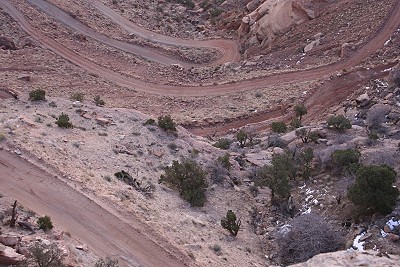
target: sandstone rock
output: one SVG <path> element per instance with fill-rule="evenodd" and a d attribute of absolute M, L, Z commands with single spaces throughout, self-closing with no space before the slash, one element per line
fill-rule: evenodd
<path fill-rule="evenodd" d="M 4 49 L 5 50 L 17 50 L 17 48 L 14 42 L 10 39 L 6 37 L 0 36 L 0 48 Z"/>
<path fill-rule="evenodd" d="M 304 48 L 304 52 L 306 53 L 312 50 L 312 49 L 320 44 L 320 41 L 319 40 L 315 40 L 305 46 Z"/>
<path fill-rule="evenodd" d="M 14 246 L 18 244 L 20 240 L 20 237 L 15 235 L 9 234 L 3 234 L 5 235 L 0 235 L 0 243 L 6 246 Z"/>
<path fill-rule="evenodd" d="M 273 150 L 273 154 L 275 155 L 279 155 L 284 154 L 284 150 L 282 148 L 278 147 L 274 147 Z"/>
<path fill-rule="evenodd" d="M 249 10 L 254 10 L 242 19 L 242 23 L 238 30 L 238 34 L 244 47 L 248 47 L 251 46 L 247 40 L 253 40 L 253 44 L 255 35 L 260 42 L 262 47 L 268 47 L 276 37 L 282 35 L 294 26 L 310 20 L 315 17 L 313 10 L 305 7 L 312 6 L 313 1 L 307 0 L 308 1 L 288 0 L 267 0 L 262 3 L 259 1 L 253 0 L 248 5 Z M 254 7 L 258 2 L 260 3 L 259 7 L 255 8 Z"/>
<path fill-rule="evenodd" d="M 23 255 L 16 253 L 15 249 L 2 245 L 0 245 L 0 266 L 14 265 L 19 263 L 23 261 L 25 258 Z"/>
<path fill-rule="evenodd" d="M 26 81 L 30 81 L 31 79 L 30 75 L 26 75 L 22 74 L 23 75 L 20 75 L 16 78 L 19 80 Z"/>
<path fill-rule="evenodd" d="M 371 100 L 368 94 L 366 93 L 365 93 L 361 95 L 356 99 L 356 102 L 359 107 L 363 107 L 368 105 L 369 104 Z"/>
<path fill-rule="evenodd" d="M 320 254 L 315 256 L 306 262 L 301 263 L 289 266 L 294 267 L 314 267 L 327 266 L 331 267 L 364 266 L 374 267 L 391 266 L 397 266 L 400 259 L 400 256 L 396 255 L 389 255 L 386 257 L 382 257 L 382 253 L 372 250 L 368 250 L 363 252 L 355 251 L 341 251 L 329 253 Z"/>
<path fill-rule="evenodd" d="M 105 118 L 100 117 L 96 117 L 95 119 L 98 124 L 102 126 L 105 126 L 110 124 L 111 122 L 111 121 Z"/>
<path fill-rule="evenodd" d="M 250 12 L 254 11 L 263 1 L 264 0 L 253 0 L 249 2 L 246 6 L 247 10 Z"/>

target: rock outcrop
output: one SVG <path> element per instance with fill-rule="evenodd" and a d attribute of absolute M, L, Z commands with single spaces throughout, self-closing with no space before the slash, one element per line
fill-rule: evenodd
<path fill-rule="evenodd" d="M 396 255 L 388 255 L 372 250 L 362 252 L 354 251 L 339 251 L 337 252 L 320 254 L 315 256 L 306 262 L 293 265 L 290 267 L 315 267 L 326 266 L 335 267 L 354 266 L 352 267 L 361 266 L 377 267 L 386 266 L 397 266 L 400 260 L 400 256 Z"/>
<path fill-rule="evenodd" d="M 315 18 L 315 13 L 312 9 L 312 0 L 305 1 L 295 0 L 268 0 L 262 1 L 258 0 L 254 0 L 248 3 L 247 8 L 251 13 L 243 17 L 241 25 L 238 30 L 238 34 L 244 50 L 252 49 L 253 50 L 267 48 L 273 41 L 276 37 L 284 34 L 294 26 L 305 22 Z M 257 8 L 253 9 L 257 4 L 261 4 Z"/>
<path fill-rule="evenodd" d="M 23 261 L 25 258 L 23 255 L 16 253 L 15 249 L 9 247 L 4 245 L 0 244 L 0 266 L 10 265 L 17 264 Z"/>
<path fill-rule="evenodd" d="M 10 39 L 6 37 L 0 36 L 0 48 L 7 50 L 17 50 L 17 48 L 14 42 Z"/>

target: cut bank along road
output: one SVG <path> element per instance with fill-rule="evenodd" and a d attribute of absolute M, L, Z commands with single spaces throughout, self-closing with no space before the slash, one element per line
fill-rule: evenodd
<path fill-rule="evenodd" d="M 137 91 L 160 95 L 171 96 L 210 96 L 221 95 L 238 92 L 243 92 L 265 87 L 318 79 L 343 69 L 350 69 L 360 63 L 366 58 L 384 45 L 384 44 L 400 26 L 400 1 L 397 1 L 387 19 L 377 32 L 370 39 L 366 44 L 355 51 L 350 57 L 333 64 L 308 70 L 296 71 L 292 71 L 285 73 L 275 74 L 265 77 L 251 79 L 233 83 L 226 84 L 194 87 L 190 86 L 178 86 L 146 83 L 110 70 L 91 61 L 84 58 L 43 34 L 31 25 L 29 23 L 21 12 L 16 9 L 8 0 L 1 0 L 0 7 L 16 20 L 24 31 L 36 39 L 46 47 L 67 60 L 89 72 L 100 76 L 121 86 Z M 114 97 L 131 97 L 130 93 Z"/>
<path fill-rule="evenodd" d="M 183 255 L 177 250 L 173 251 L 174 257 L 138 229 L 145 230 L 142 226 L 137 228 L 134 224 L 140 224 L 132 214 L 128 223 L 123 220 L 62 181 L 21 158 L 4 150 L 0 150 L 0 192 L 18 201 L 41 215 L 49 215 L 57 226 L 66 231 L 70 232 L 73 238 L 77 238 L 102 257 L 109 255 L 119 259 L 120 266 L 152 266 L 181 267 L 185 266 L 184 261 L 188 262 L 187 256 Z"/>

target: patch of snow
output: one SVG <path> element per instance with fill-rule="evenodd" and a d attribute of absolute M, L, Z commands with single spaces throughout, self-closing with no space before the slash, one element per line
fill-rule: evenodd
<path fill-rule="evenodd" d="M 391 38 L 389 38 L 384 44 L 385 46 L 389 44 L 391 42 Z"/>
<path fill-rule="evenodd" d="M 307 186 L 306 185 L 305 183 L 304 185 L 299 187 L 299 189 L 303 189 Z"/>
<path fill-rule="evenodd" d="M 365 232 L 361 233 L 361 234 L 356 236 L 353 242 L 353 244 L 352 248 L 355 250 L 360 251 L 364 251 L 364 247 L 363 247 L 365 243 L 365 241 L 360 241 L 360 238 L 364 236 L 365 234 Z"/>
<path fill-rule="evenodd" d="M 387 237 L 388 235 L 382 228 L 380 231 L 381 233 L 382 238 L 383 237 Z"/>
<path fill-rule="evenodd" d="M 394 230 L 395 227 L 400 225 L 400 220 L 395 221 L 393 216 L 386 224 L 387 225 L 388 225 L 391 231 Z"/>
<path fill-rule="evenodd" d="M 302 214 L 307 214 L 311 213 L 311 207 L 308 208 L 308 209 L 302 212 Z"/>

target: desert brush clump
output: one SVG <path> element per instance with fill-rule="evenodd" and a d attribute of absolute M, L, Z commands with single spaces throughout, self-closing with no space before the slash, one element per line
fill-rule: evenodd
<path fill-rule="evenodd" d="M 175 122 L 173 120 L 170 115 L 166 115 L 164 116 L 160 116 L 158 119 L 158 126 L 165 131 L 169 131 L 173 132 L 177 131 Z"/>
<path fill-rule="evenodd" d="M 287 131 L 287 127 L 285 123 L 281 121 L 276 121 L 278 122 L 272 122 L 271 127 L 272 132 L 277 133 L 285 133 Z"/>
<path fill-rule="evenodd" d="M 236 215 L 232 210 L 228 210 L 226 215 L 225 217 L 221 219 L 221 225 L 224 229 L 228 230 L 231 235 L 235 237 L 236 237 L 240 229 L 241 225 L 241 220 L 239 219 L 237 219 Z"/>
<path fill-rule="evenodd" d="M 57 118 L 57 119 L 55 123 L 56 124 L 61 128 L 73 128 L 73 124 L 70 121 L 70 119 L 68 115 L 63 113 Z"/>
<path fill-rule="evenodd" d="M 346 171 L 350 173 L 355 173 L 357 170 L 359 166 L 359 160 L 361 156 L 361 152 L 356 149 L 348 149 L 344 150 L 337 150 L 333 152 L 331 156 L 332 158 L 333 166 L 336 170 L 340 172 L 342 171 Z"/>
<path fill-rule="evenodd" d="M 343 132 L 347 129 L 350 129 L 352 126 L 350 120 L 346 118 L 346 117 L 342 115 L 337 115 L 339 116 L 332 116 L 328 118 L 327 123 L 328 127 L 333 129 L 339 132 Z"/>
<path fill-rule="evenodd" d="M 229 149 L 231 144 L 232 144 L 232 140 L 231 140 L 227 138 L 221 138 L 217 140 L 213 145 L 215 147 L 222 149 L 227 150 Z"/>
<path fill-rule="evenodd" d="M 51 230 L 53 227 L 53 225 L 50 217 L 46 215 L 42 217 L 39 217 L 37 223 L 39 227 L 39 229 L 41 229 L 45 231 Z"/>
<path fill-rule="evenodd" d="M 100 95 L 97 95 L 94 97 L 94 101 L 96 106 L 103 106 L 105 105 L 105 101 L 101 99 Z"/>
<path fill-rule="evenodd" d="M 181 197 L 187 201 L 193 206 L 198 207 L 204 206 L 206 200 L 206 196 L 205 192 L 208 185 L 206 179 L 206 173 L 197 162 L 189 159 L 185 159 L 181 162 L 174 160 L 171 166 L 167 166 L 165 169 L 165 174 L 161 175 L 160 182 L 164 182 L 179 192 Z"/>
<path fill-rule="evenodd" d="M 34 101 L 41 101 L 45 100 L 45 91 L 41 89 L 35 89 L 37 90 L 32 90 L 29 94 L 29 100 Z"/>
<path fill-rule="evenodd" d="M 248 134 L 243 130 L 239 130 L 236 135 L 236 138 L 238 142 L 240 147 L 243 148 L 246 146 L 248 139 Z"/>

